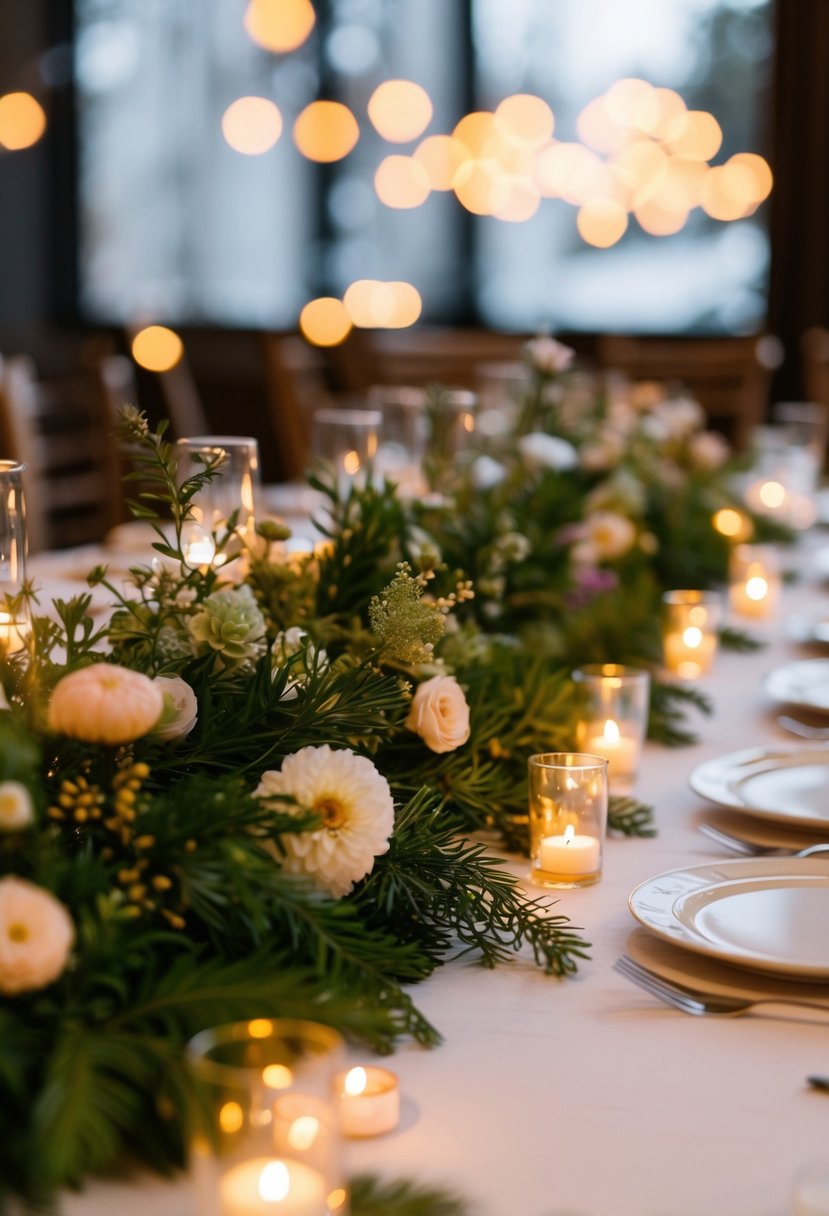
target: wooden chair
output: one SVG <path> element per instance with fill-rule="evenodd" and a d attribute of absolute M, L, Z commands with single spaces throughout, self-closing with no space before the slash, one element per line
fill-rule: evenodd
<path fill-rule="evenodd" d="M 725 434 L 737 451 L 746 448 L 753 428 L 763 421 L 768 403 L 770 375 L 782 360 L 782 349 L 778 340 L 770 336 L 709 338 L 637 337 L 611 335 L 599 338 L 598 359 L 601 369 L 621 371 L 634 381 L 658 381 L 690 393 L 704 408 L 711 426 Z"/>
<path fill-rule="evenodd" d="M 312 417 L 317 409 L 330 408 L 336 404 L 326 382 L 324 365 L 318 353 L 299 336 L 265 333 L 262 337 L 270 428 L 279 462 L 279 474 L 284 481 L 302 476 L 308 462 Z"/>
<path fill-rule="evenodd" d="M 829 329 L 817 326 L 809 329 L 801 336 L 801 347 L 803 380 L 807 400 L 821 404 L 829 411 Z"/>
<path fill-rule="evenodd" d="M 113 431 L 115 406 L 130 398 L 130 364 L 116 355 L 70 377 L 46 381 L 38 380 L 33 361 L 23 354 L 5 359 L 0 376 L 0 438 L 4 456 L 24 462 L 30 551 L 65 547 L 102 540 L 108 530 L 124 518 L 121 483 L 122 462 Z"/>

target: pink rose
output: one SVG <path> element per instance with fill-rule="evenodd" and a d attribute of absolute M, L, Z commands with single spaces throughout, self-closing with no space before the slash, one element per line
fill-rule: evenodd
<path fill-rule="evenodd" d="M 455 678 L 450 676 L 435 676 L 419 685 L 414 695 L 408 716 L 405 722 L 406 727 L 421 737 L 429 749 L 436 753 L 444 753 L 452 751 L 466 742 L 470 735 L 470 719 L 469 708 L 463 691 Z"/>

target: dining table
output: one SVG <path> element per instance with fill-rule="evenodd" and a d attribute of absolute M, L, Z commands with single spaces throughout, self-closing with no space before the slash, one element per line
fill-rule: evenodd
<path fill-rule="evenodd" d="M 761 990 L 801 982 L 747 971 L 668 944 L 634 920 L 627 900 L 637 885 L 665 872 L 718 864 L 735 856 L 700 832 L 702 822 L 729 823 L 729 815 L 691 789 L 688 776 L 702 763 L 749 748 L 803 745 L 777 721 L 783 708 L 763 684 L 767 674 L 797 659 L 829 654 L 826 648 L 796 640 L 791 622 L 816 611 L 824 595 L 829 532 L 816 527 L 780 555 L 788 576 L 774 617 L 756 622 L 732 620 L 764 643 L 749 654 L 721 648 L 711 671 L 693 684 L 712 701 L 709 716 L 690 706 L 686 720 L 697 741 L 678 749 L 647 742 L 633 792 L 654 809 L 655 836 L 607 839 L 602 878 L 594 885 L 548 892 L 555 912 L 565 914 L 590 943 L 589 958 L 568 978 L 548 977 L 523 954 L 493 971 L 462 955 L 411 990 L 414 1001 L 444 1037 L 440 1046 L 428 1050 L 406 1041 L 384 1065 L 398 1073 L 402 1096 L 400 1125 L 384 1135 L 348 1143 L 349 1171 L 442 1185 L 465 1196 L 473 1216 L 789 1216 L 800 1171 L 817 1160 L 829 1168 L 829 1094 L 807 1084 L 810 1074 L 829 1074 L 829 980 L 810 982 L 827 1011 L 768 1005 L 738 1017 L 688 1015 L 658 1001 L 613 969 L 625 952 L 663 967 L 707 975 L 711 984 Z M 186 1175 L 170 1181 L 140 1172 L 127 1178 L 90 1181 L 81 1192 L 63 1195 L 64 1216 L 196 1216 L 196 1200 Z M 67 584 L 103 554 L 90 550 L 34 557 L 30 570 L 46 591 Z M 755 835 L 794 845 L 809 833 L 745 818 Z M 530 882 L 528 860 L 511 854 L 504 863 L 534 897 L 544 893 Z M 370 1054 L 354 1043 L 348 1049 L 350 1063 L 366 1063 Z"/>

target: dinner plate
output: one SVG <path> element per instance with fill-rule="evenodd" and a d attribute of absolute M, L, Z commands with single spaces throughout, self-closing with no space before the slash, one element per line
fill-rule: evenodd
<path fill-rule="evenodd" d="M 761 818 L 772 820 L 792 826 L 820 827 L 829 832 L 829 747 L 794 745 L 790 747 L 746 749 L 704 762 L 692 770 L 688 781 L 694 792 L 720 805 Z"/>
<path fill-rule="evenodd" d="M 750 970 L 829 981 L 829 858 L 755 858 L 726 861 L 672 871 L 649 879 L 637 886 L 629 898 L 629 907 L 636 920 L 655 935 L 676 945 Z"/>
<path fill-rule="evenodd" d="M 829 644 L 829 601 L 823 601 L 803 611 L 796 613 L 789 617 L 786 623 L 786 630 L 789 637 L 798 642 L 807 644 L 812 643 Z"/>
<path fill-rule="evenodd" d="M 829 659 L 808 659 L 791 662 L 770 672 L 764 679 L 764 689 L 776 701 L 807 709 L 829 713 Z"/>

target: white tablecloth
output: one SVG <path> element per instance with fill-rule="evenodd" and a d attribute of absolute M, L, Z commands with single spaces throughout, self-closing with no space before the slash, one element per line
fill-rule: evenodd
<path fill-rule="evenodd" d="M 786 1216 L 794 1177 L 805 1162 L 823 1155 L 829 1165 L 829 1097 L 806 1087 L 807 1073 L 829 1073 L 829 1020 L 808 1022 L 776 1014 L 728 1019 L 690 1017 L 659 1004 L 610 969 L 637 929 L 626 906 L 628 894 L 643 878 L 724 855 L 696 830 L 706 810 L 687 785 L 687 774 L 701 759 L 786 738 L 760 685 L 764 672 L 804 652 L 784 636 L 785 613 L 819 598 L 808 555 L 819 538 L 786 560 L 800 567 L 802 582 L 785 593 L 784 608 L 773 625 L 754 628 L 769 637 L 769 647 L 757 655 L 720 654 L 714 672 L 700 684 L 715 699 L 715 716 L 693 720 L 701 739 L 696 746 L 675 751 L 648 745 L 636 793 L 656 806 L 658 838 L 608 841 L 603 881 L 591 888 L 561 893 L 559 906 L 593 943 L 592 957 L 570 981 L 545 978 L 527 960 L 491 973 L 469 962 L 447 966 L 413 992 L 418 1005 L 445 1035 L 445 1043 L 433 1052 L 406 1045 L 390 1063 L 401 1077 L 404 1099 L 401 1125 L 395 1133 L 350 1148 L 352 1168 L 449 1184 L 470 1196 L 476 1216 Z M 93 1184 L 83 1194 L 66 1198 L 67 1216 L 190 1216 L 193 1206 L 186 1179 L 174 1185 L 143 1178 L 129 1185 Z"/>

